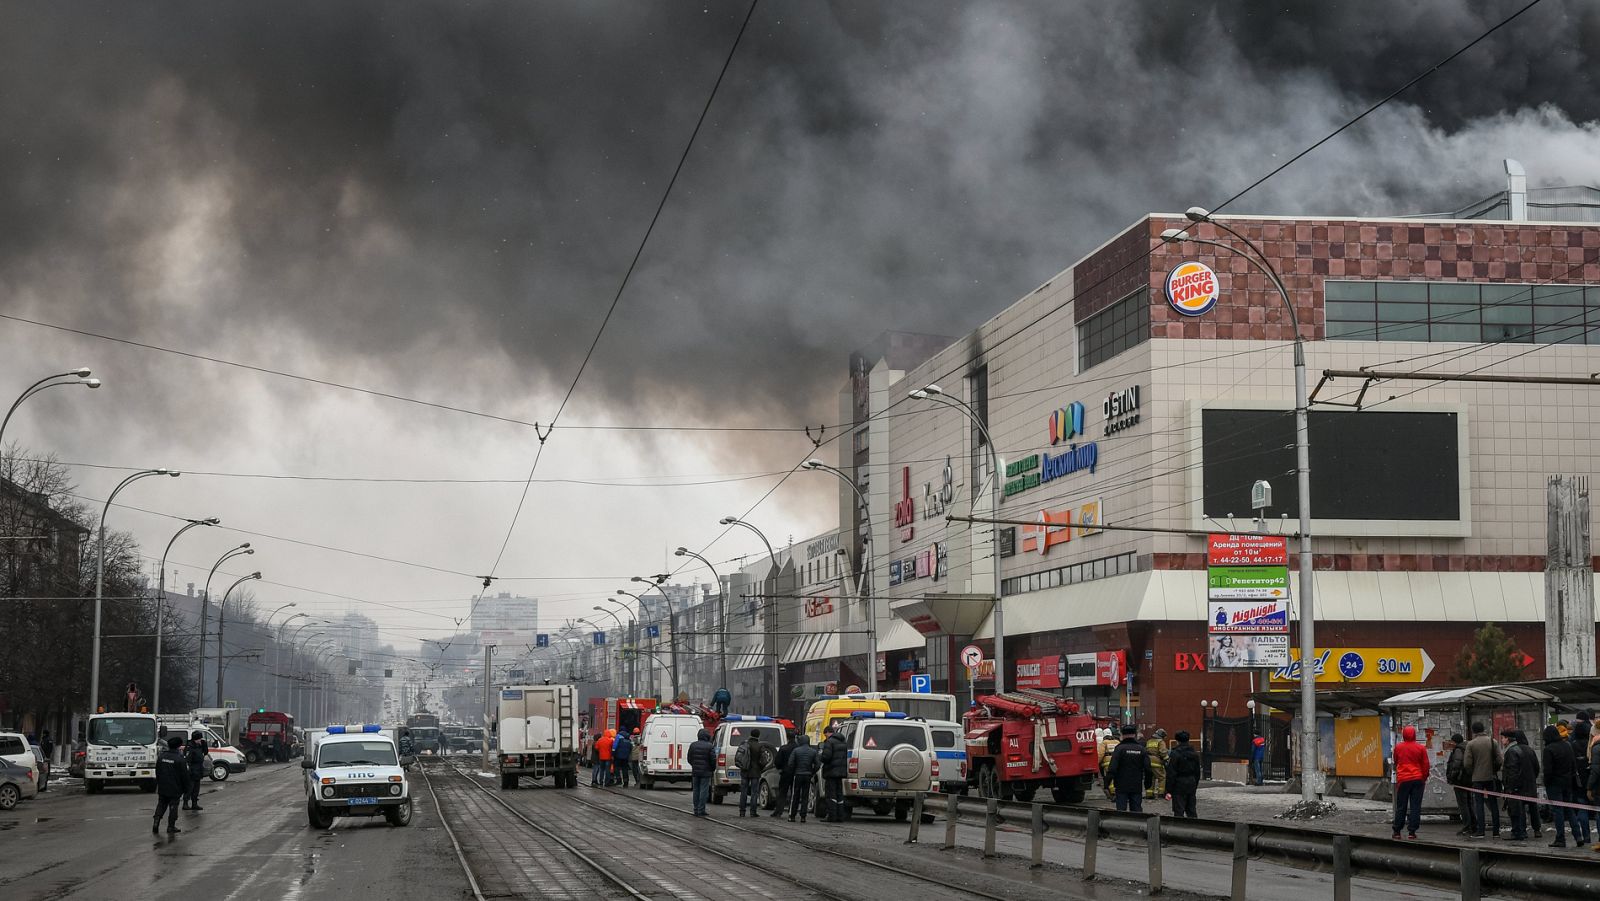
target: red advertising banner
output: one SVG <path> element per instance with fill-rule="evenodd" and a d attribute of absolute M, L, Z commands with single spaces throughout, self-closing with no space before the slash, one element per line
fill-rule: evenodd
<path fill-rule="evenodd" d="M 1287 539 L 1283 536 L 1237 534 L 1209 534 L 1208 539 L 1208 566 L 1262 565 L 1269 566 L 1285 566 L 1288 562 Z"/>
<path fill-rule="evenodd" d="M 1016 662 L 1015 685 L 1019 688 L 1044 688 L 1053 689 L 1062 687 L 1062 658 L 1059 654 L 1040 658 L 1021 659 Z"/>
<path fill-rule="evenodd" d="M 1096 684 L 1119 688 L 1125 680 L 1127 669 L 1125 650 L 1096 652 Z"/>

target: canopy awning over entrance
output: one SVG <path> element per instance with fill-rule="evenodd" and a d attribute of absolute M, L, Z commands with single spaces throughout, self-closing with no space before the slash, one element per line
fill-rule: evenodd
<path fill-rule="evenodd" d="M 946 593 L 899 599 L 890 602 L 889 609 L 892 615 L 907 623 L 924 636 L 949 635 L 969 636 L 990 615 L 994 599 L 988 595 L 954 594 Z"/>
<path fill-rule="evenodd" d="M 782 656 L 782 663 L 787 664 L 835 658 L 840 657 L 840 637 L 837 631 L 810 633 L 796 637 Z"/>
<path fill-rule="evenodd" d="M 1382 702 L 1382 707 L 1409 709 L 1433 707 L 1478 706 L 1490 704 L 1541 704 L 1555 701 L 1555 696 L 1546 691 L 1517 684 L 1498 685 L 1412 691 L 1390 697 Z"/>
<path fill-rule="evenodd" d="M 770 666 L 771 660 L 767 653 L 764 642 L 759 644 L 745 646 L 741 648 L 729 648 L 729 668 L 733 670 L 740 670 L 755 669 Z"/>

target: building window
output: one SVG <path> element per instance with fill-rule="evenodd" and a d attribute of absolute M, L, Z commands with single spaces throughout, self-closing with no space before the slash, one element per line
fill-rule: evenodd
<path fill-rule="evenodd" d="M 1092 316 L 1078 327 L 1079 370 L 1084 371 L 1113 358 L 1119 354 L 1148 340 L 1150 332 L 1148 289 L 1140 289 Z"/>
<path fill-rule="evenodd" d="M 1600 344 L 1600 288 L 1565 285 L 1342 281 L 1325 281 L 1326 336 L 1331 340 L 1412 341 L 1486 343 Z"/>
<path fill-rule="evenodd" d="M 984 432 L 989 426 L 988 405 L 988 371 L 986 366 L 975 371 L 966 377 L 968 402 L 978 422 L 982 424 L 983 430 L 975 424 L 969 425 L 971 454 L 971 485 L 981 486 L 988 473 L 989 462 L 988 443 Z"/>
<path fill-rule="evenodd" d="M 1003 579 L 1003 593 L 1008 596 L 1090 581 L 1137 571 L 1136 555 L 1131 552 L 1064 566 L 1036 573 Z"/>

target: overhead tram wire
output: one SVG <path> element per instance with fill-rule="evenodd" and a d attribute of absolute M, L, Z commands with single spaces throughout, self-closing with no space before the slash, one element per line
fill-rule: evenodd
<path fill-rule="evenodd" d="M 539 442 L 529 472 L 501 546 L 487 575 L 483 577 L 484 591 L 494 581 L 518 522 L 547 442 L 568 405 L 611 320 L 668 201 L 745 34 L 759 0 L 752 0 L 737 32 L 688 139 L 643 235 L 624 273 L 611 302 L 550 423 L 538 432 Z M 475 601 L 468 618 L 478 605 Z"/>

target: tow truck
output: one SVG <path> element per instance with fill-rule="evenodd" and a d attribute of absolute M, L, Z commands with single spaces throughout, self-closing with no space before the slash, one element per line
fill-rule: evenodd
<path fill-rule="evenodd" d="M 1096 719 L 1082 712 L 1075 701 L 1035 690 L 1019 689 L 1009 692 L 981 695 L 963 718 L 968 758 L 968 785 L 982 797 L 1012 799 L 1030 802 L 1039 788 L 1048 786 L 1056 803 L 1081 803 L 1098 773 Z"/>
<path fill-rule="evenodd" d="M 413 807 L 404 767 L 414 764 L 414 758 L 400 754 L 394 731 L 374 723 L 358 726 L 333 725 L 320 732 L 301 765 L 306 772 L 307 808 L 309 826 L 314 829 L 329 829 L 337 816 L 384 816 L 391 826 L 406 826 L 411 822 Z"/>
<path fill-rule="evenodd" d="M 147 793 L 156 791 L 155 766 L 157 751 L 158 722 L 154 715 L 140 713 L 101 713 L 90 716 L 87 725 L 87 749 L 84 767 L 85 789 L 88 794 L 98 794 L 105 786 L 134 785 Z"/>

